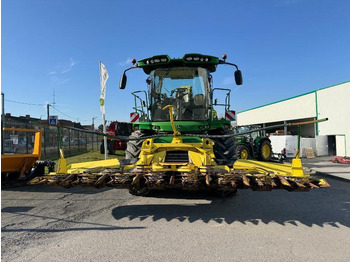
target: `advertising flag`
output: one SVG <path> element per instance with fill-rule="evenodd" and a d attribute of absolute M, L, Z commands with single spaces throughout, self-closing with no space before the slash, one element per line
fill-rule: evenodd
<path fill-rule="evenodd" d="M 101 61 L 100 63 L 100 83 L 101 87 L 100 104 L 100 109 L 103 115 L 105 115 L 105 101 L 106 87 L 106 83 L 109 77 L 107 70 L 105 66 Z"/>

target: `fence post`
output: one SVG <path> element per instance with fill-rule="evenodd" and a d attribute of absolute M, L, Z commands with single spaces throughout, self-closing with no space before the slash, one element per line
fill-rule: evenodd
<path fill-rule="evenodd" d="M 69 154 L 71 157 L 71 149 L 70 145 L 71 141 L 71 129 L 69 129 L 68 142 Z"/>
<path fill-rule="evenodd" d="M 57 144 L 56 142 L 57 146 L 57 150 L 58 158 L 60 158 L 60 148 L 61 140 L 60 127 L 56 127 L 57 133 Z"/>
<path fill-rule="evenodd" d="M 29 152 L 28 141 L 28 132 L 24 133 L 26 134 L 26 154 L 30 153 Z M 27 122 L 25 126 L 26 128 L 27 129 L 28 129 L 28 125 Z"/>
<path fill-rule="evenodd" d="M 46 139 L 47 133 L 45 125 L 44 127 L 44 155 L 46 160 L 47 158 L 46 148 L 47 142 L 47 137 Z"/>
<path fill-rule="evenodd" d="M 80 131 L 78 131 L 78 152 L 80 152 Z"/>
<path fill-rule="evenodd" d="M 2 99 L 2 110 L 1 127 L 1 153 L 4 154 L 4 134 L 3 129 L 5 126 L 5 109 L 4 100 L 5 102 L 4 98 L 4 94 L 3 92 L 1 93 Z"/>

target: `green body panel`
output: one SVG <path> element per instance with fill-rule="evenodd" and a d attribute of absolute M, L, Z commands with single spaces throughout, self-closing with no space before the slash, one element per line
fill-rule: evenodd
<path fill-rule="evenodd" d="M 237 145 L 240 144 L 248 142 L 247 141 L 246 137 L 244 136 L 236 136 L 235 139 Z"/>
<path fill-rule="evenodd" d="M 266 137 L 262 137 L 261 136 L 257 137 L 254 141 L 255 146 L 257 146 L 259 143 L 260 145 L 260 142 L 264 139 L 266 139 Z"/>
<path fill-rule="evenodd" d="M 177 131 L 182 132 L 193 132 L 202 133 L 205 131 L 220 129 L 226 129 L 231 126 L 230 121 L 226 120 L 216 120 L 212 121 L 174 121 Z M 164 122 L 137 122 L 133 123 L 133 127 L 138 127 L 139 130 L 152 130 L 158 132 L 173 132 L 170 121 Z"/>

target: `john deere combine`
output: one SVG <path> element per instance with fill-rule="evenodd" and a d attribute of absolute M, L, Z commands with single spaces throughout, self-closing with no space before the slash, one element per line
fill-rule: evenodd
<path fill-rule="evenodd" d="M 218 65 L 230 65 L 236 68 L 234 75 L 237 86 L 243 83 L 241 72 L 235 64 L 226 62 L 226 55 L 222 55 L 222 60 L 213 56 L 197 54 L 187 54 L 182 58 L 171 59 L 168 55 L 158 55 L 138 61 L 133 60 L 133 66 L 125 70 L 120 80 L 120 89 L 124 89 L 127 81 L 126 72 L 132 69 L 141 68 L 147 75 L 148 93 L 141 91 L 132 92 L 135 98 L 134 110 L 141 121 L 133 123 L 134 131 L 128 139 L 125 160 L 108 160 L 74 164 L 67 168 L 61 165 L 57 173 L 34 179 L 31 184 L 46 184 L 66 186 L 82 185 L 99 187 L 108 186 L 119 188 L 128 188 L 131 194 L 138 195 L 145 195 L 152 189 L 180 188 L 188 190 L 214 190 L 224 194 L 247 188 L 259 190 L 286 189 L 290 191 L 306 191 L 310 189 L 329 186 L 325 180 L 312 177 L 304 172 L 298 154 L 290 165 L 248 160 L 236 160 L 236 153 L 235 136 L 242 135 L 232 132 L 230 120 L 226 119 L 220 119 L 213 106 L 223 106 L 226 114 L 230 115 L 230 89 L 212 88 L 212 76 Z M 213 94 L 218 91 L 226 91 L 225 104 L 219 104 L 213 98 Z"/>

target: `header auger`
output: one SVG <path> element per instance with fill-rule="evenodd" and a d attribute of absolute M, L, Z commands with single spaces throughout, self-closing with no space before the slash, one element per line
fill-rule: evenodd
<path fill-rule="evenodd" d="M 314 188 L 330 187 L 325 180 L 312 177 L 304 171 L 298 155 L 292 160 L 292 165 L 251 160 L 236 160 L 236 148 L 234 136 L 242 135 L 233 132 L 230 119 L 219 119 L 213 106 L 222 106 L 226 112 L 230 112 L 230 89 L 212 88 L 212 73 L 216 71 L 217 66 L 221 64 L 230 65 L 236 68 L 234 75 L 237 86 L 243 83 L 241 72 L 237 65 L 226 62 L 226 55 L 222 55 L 223 61 L 216 57 L 198 54 L 187 54 L 182 58 L 176 58 L 172 59 L 166 55 L 155 56 L 138 61 L 133 60 L 133 66 L 125 70 L 120 80 L 120 89 L 124 89 L 126 85 L 126 72 L 132 69 L 142 68 L 147 75 L 148 94 L 144 91 L 137 91 L 132 93 L 135 98 L 134 110 L 140 117 L 140 121 L 133 123 L 134 131 L 128 139 L 125 159 L 121 160 L 114 159 L 73 164 L 67 168 L 63 167 L 53 174 L 35 178 L 29 184 L 42 184 L 57 185 L 67 187 L 79 185 L 84 186 L 126 188 L 134 195 L 145 195 L 151 190 L 157 189 L 180 188 L 186 190 L 214 190 L 224 195 L 235 192 L 239 189 L 247 189 L 268 191 L 274 189 L 285 189 L 291 191 L 307 191 Z M 214 91 L 226 91 L 225 104 L 219 104 L 213 97 Z M 144 100 L 139 94 L 144 94 Z"/>

